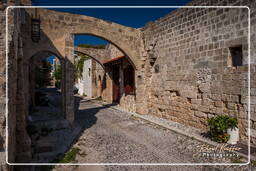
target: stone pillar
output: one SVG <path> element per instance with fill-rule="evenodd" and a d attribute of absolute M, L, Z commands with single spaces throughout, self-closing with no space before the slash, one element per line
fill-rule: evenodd
<path fill-rule="evenodd" d="M 30 60 L 28 60 L 25 58 L 21 61 L 23 61 L 23 71 L 22 75 L 23 81 L 23 90 L 25 95 L 24 98 L 24 108 L 26 112 L 25 111 L 25 116 L 27 117 L 29 113 L 30 99 L 31 94 L 30 89 L 30 81 L 29 76 L 33 73 L 30 73 L 30 66 L 29 64 Z"/>
<path fill-rule="evenodd" d="M 63 59 L 60 60 L 61 68 L 61 75 L 62 73 L 61 78 L 61 85 L 60 90 L 61 88 L 62 103 L 62 109 L 61 107 L 62 113 L 65 115 L 63 116 L 67 116 L 64 114 L 66 113 L 65 110 L 65 104 L 66 106 L 65 101 L 65 60 Z"/>
<path fill-rule="evenodd" d="M 8 124 L 8 135 L 8 162 L 15 162 L 16 144 L 16 109 L 14 106 L 16 105 L 17 85 L 16 78 L 17 80 L 17 64 L 15 50 L 18 47 L 15 47 L 14 43 L 11 43 L 9 47 L 9 52 L 8 57 L 9 61 L 8 74 Z M 4 135 L 4 130 L 1 130 L 2 127 L 4 126 L 5 118 L 4 119 L 5 113 L 5 93 L 3 87 L 1 86 L 0 92 L 1 96 L 0 111 L 1 124 L 0 132 L 1 135 Z M 3 150 L 2 146 L 1 148 L 1 152 Z"/>
<path fill-rule="evenodd" d="M 113 101 L 113 88 L 112 75 L 112 71 L 110 67 L 105 67 L 106 75 L 105 74 L 106 78 L 105 77 L 106 81 L 105 79 L 106 83 L 106 86 L 104 90 L 104 95 L 105 93 L 106 100 L 108 103 L 112 103 Z"/>
<path fill-rule="evenodd" d="M 65 56 L 64 74 L 65 80 L 64 78 L 65 97 L 65 106 L 64 104 L 65 117 L 69 122 L 73 124 L 75 117 L 75 113 L 74 94 L 74 43 L 73 34 L 72 36 L 71 34 L 67 36 L 65 42 Z"/>
<path fill-rule="evenodd" d="M 120 91 L 120 104 L 121 102 L 122 97 L 124 94 L 124 80 L 123 65 L 123 61 L 122 61 L 119 68 L 119 75 L 120 73 L 119 77 Z"/>
<path fill-rule="evenodd" d="M 27 62 L 23 63 L 24 58 L 20 55 L 18 57 L 18 62 L 17 83 L 17 99 L 16 108 L 17 118 L 16 131 L 16 140 L 17 138 L 16 145 L 16 162 L 29 162 L 31 159 L 31 141 L 28 134 L 27 133 L 26 128 L 27 124 L 26 123 L 28 111 L 26 98 L 27 96 L 26 92 L 29 80 L 27 79 L 28 77 L 29 76 L 25 77 L 25 74 L 29 74 L 23 72 L 27 70 L 22 68 L 24 68 L 25 63 Z"/>
<path fill-rule="evenodd" d="M 96 61 L 92 59 L 91 60 L 91 71 L 92 85 L 91 89 L 92 91 L 92 97 L 97 97 L 97 91 L 98 87 L 96 86 L 98 86 L 97 82 L 98 84 L 97 80 L 96 69 Z"/>
<path fill-rule="evenodd" d="M 36 88 L 35 81 L 35 68 L 36 62 L 34 58 L 33 57 L 30 61 L 29 72 L 29 88 L 30 94 L 29 92 L 30 98 L 29 96 L 30 102 L 28 103 L 34 107 L 35 107 L 35 86 Z"/>

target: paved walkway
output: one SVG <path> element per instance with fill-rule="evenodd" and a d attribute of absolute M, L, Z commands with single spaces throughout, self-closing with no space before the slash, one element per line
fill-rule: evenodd
<path fill-rule="evenodd" d="M 127 113 L 116 110 L 107 106 L 102 106 L 86 100 L 80 100 L 79 113 L 76 119 L 83 128 L 84 130 L 78 140 L 72 147 L 78 147 L 80 151 L 76 158 L 76 163 L 195 163 L 218 162 L 231 162 L 228 160 L 213 159 L 205 157 L 202 157 L 198 147 L 204 144 L 196 140 L 163 128 L 139 119 L 133 117 Z M 216 167 L 202 166 L 123 166 L 58 166 L 53 170 L 88 170 L 92 171 L 111 170 L 116 170 L 120 171 L 125 170 L 189 170 L 216 170 Z M 217 166 L 221 170 L 242 170 L 247 168 L 245 167 L 231 167 Z"/>

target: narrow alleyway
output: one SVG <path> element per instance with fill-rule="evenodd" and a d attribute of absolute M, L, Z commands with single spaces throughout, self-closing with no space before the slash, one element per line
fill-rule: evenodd
<path fill-rule="evenodd" d="M 136 118 L 127 113 L 121 112 L 108 106 L 102 106 L 96 103 L 84 99 L 80 101 L 79 113 L 76 119 L 82 127 L 83 125 L 84 130 L 78 140 L 72 147 L 80 150 L 76 157 L 75 162 L 80 163 L 183 163 L 185 162 L 190 163 L 218 162 L 222 162 L 219 160 L 209 160 L 209 158 L 200 156 L 199 147 L 202 143 L 194 139 L 178 134 L 174 132 Z M 132 166 L 57 166 L 54 170 L 63 170 L 64 168 L 70 170 L 90 170 L 113 170 L 114 167 L 118 170 L 127 170 L 128 168 L 135 167 L 145 168 L 145 170 L 166 170 L 170 166 L 152 167 Z M 184 166 L 182 170 L 205 170 L 207 166 Z M 178 168 L 178 166 L 174 166 L 171 168 Z"/>

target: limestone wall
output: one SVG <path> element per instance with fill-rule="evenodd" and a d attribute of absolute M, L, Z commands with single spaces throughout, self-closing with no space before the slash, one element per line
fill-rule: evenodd
<path fill-rule="evenodd" d="M 30 29 L 31 24 L 29 19 L 23 26 L 22 35 L 20 25 L 24 20 L 24 16 L 35 11 L 29 9 L 26 14 L 20 10 L 10 11 L 9 20 L 9 79 L 9 104 L 8 109 L 10 114 L 8 120 L 13 124 L 9 124 L 9 161 L 13 162 L 16 156 L 16 161 L 24 161 L 29 160 L 29 152 L 30 142 L 26 133 L 27 97 L 22 88 L 28 88 L 28 74 L 23 67 L 28 65 L 29 57 L 42 50 L 50 50 L 57 55 L 71 57 L 73 53 L 73 40 L 69 33 L 80 34 L 90 34 L 99 36 L 111 41 L 117 45 L 128 54 L 136 67 L 136 95 L 121 96 L 120 106 L 126 110 L 143 114 L 147 113 L 205 130 L 207 126 L 207 118 L 221 114 L 226 114 L 239 118 L 239 125 L 242 141 L 247 142 L 247 114 L 249 107 L 251 111 L 251 126 L 252 142 L 256 144 L 256 30 L 256 2 L 247 0 L 219 0 L 213 1 L 195 0 L 188 5 L 202 5 L 206 6 L 213 5 L 249 5 L 251 12 L 251 106 L 247 106 L 248 94 L 248 65 L 248 36 L 247 8 L 239 9 L 179 9 L 140 29 L 133 29 L 113 23 L 106 22 L 96 18 L 47 10 L 39 10 L 38 12 L 41 17 L 42 25 L 41 41 L 37 44 L 31 42 Z M 5 10 L 7 5 L 14 5 L 14 1 L 0 1 L 0 30 L 0 80 L 0 150 L 4 149 L 5 129 L 5 112 L 6 98 L 5 93 L 6 89 L 5 78 L 6 74 L 5 67 Z M 98 97 L 99 93 L 110 102 L 112 98 L 111 94 L 112 88 L 111 75 L 105 74 L 100 65 L 95 64 L 95 78 L 94 82 L 95 86 L 100 87 L 99 76 L 101 76 L 101 87 L 106 81 L 106 88 L 101 92 L 94 92 Z M 243 66 L 235 67 L 230 66 L 230 55 L 229 47 L 243 45 Z M 73 87 L 72 66 L 73 59 L 64 65 L 71 75 L 67 75 L 67 88 Z M 124 54 L 112 45 L 109 45 L 111 58 L 124 55 Z M 67 102 L 73 102 L 71 97 L 73 92 L 66 93 Z M 72 111 L 73 104 L 69 104 L 67 110 Z M 29 3 L 29 0 L 22 0 L 22 2 Z M 20 138 L 16 143 L 16 136 Z M 16 6 L 20 2 L 16 0 Z M 26 54 L 26 60 L 22 60 Z"/>
<path fill-rule="evenodd" d="M 125 54 L 121 51 L 114 45 L 112 44 L 107 44 L 109 45 L 105 48 L 109 50 L 109 55 L 111 59 L 122 56 L 125 56 Z"/>
<path fill-rule="evenodd" d="M 104 90 L 105 92 L 106 82 L 106 78 L 103 78 L 107 76 L 105 76 L 105 72 L 102 66 L 103 65 L 98 64 L 100 63 L 95 62 L 95 71 L 94 69 L 95 79 L 93 80 L 95 87 L 94 92 L 94 96 L 97 97 L 102 96 L 103 92 Z"/>
<path fill-rule="evenodd" d="M 17 55 L 21 55 L 18 48 L 19 42 L 18 36 L 20 32 L 20 27 L 14 25 L 15 22 L 19 23 L 18 18 L 19 10 L 14 11 L 9 11 L 8 33 L 9 34 L 8 41 L 9 55 L 8 53 L 9 67 L 9 71 L 8 88 L 8 95 L 15 98 L 10 98 L 8 102 L 8 112 L 9 110 L 8 122 L 13 124 L 9 124 L 8 135 L 8 145 L 9 149 L 8 154 L 10 162 L 13 162 L 15 157 L 14 153 L 16 152 L 16 108 L 14 107 L 16 103 L 16 93 L 17 85 L 16 81 L 17 75 Z M 6 15 L 5 17 L 6 9 L 7 5 L 13 5 L 13 2 L 6 1 L 5 3 L 1 2 L 0 5 L 0 19 L 1 23 L 0 27 L 1 31 L 0 36 L 0 62 L 1 66 L 0 71 L 0 145 L 1 151 L 5 151 L 6 149 L 5 143 L 7 138 L 5 134 L 6 117 L 6 57 L 6 45 L 5 47 L 6 35 L 5 33 L 6 29 Z M 2 154 L 4 152 L 1 152 L 1 165 L 4 160 L 5 154 Z"/>
<path fill-rule="evenodd" d="M 5 71 L 5 67 L 1 67 L 0 70 L 0 108 L 0 148 L 2 151 L 4 144 L 4 129 L 3 129 L 5 126 L 5 113 L 4 115 L 5 109 Z M 1 66 L 4 66 L 5 64 L 5 36 L 4 34 L 0 34 L 0 62 Z M 0 19 L 1 21 L 5 21 L 5 11 L 6 4 L 2 4 L 4 3 L 2 1 L 0 4 Z M 3 30 L 4 33 L 5 29 L 5 22 L 4 23 L 0 25 L 0 29 Z"/>
<path fill-rule="evenodd" d="M 24 114 L 23 105 L 22 101 L 18 101 L 25 95 L 21 93 L 17 93 L 17 89 L 22 85 L 22 79 L 18 75 L 22 74 L 22 68 L 19 68 L 18 65 L 20 60 L 23 56 L 23 38 L 21 34 L 21 24 L 23 15 L 22 10 L 17 9 L 15 10 L 8 10 L 8 47 L 9 51 L 8 56 L 8 104 L 8 130 L 8 162 L 14 162 L 16 157 L 19 161 L 19 155 L 15 154 L 22 154 L 23 150 L 27 151 L 26 145 L 24 147 L 24 149 L 19 149 L 15 147 L 21 144 L 29 144 L 27 141 L 27 136 L 21 133 L 20 129 L 25 129 L 26 125 L 18 125 L 16 128 L 16 121 L 18 122 L 20 118 Z M 6 112 L 6 83 L 5 79 L 6 75 L 6 53 L 5 40 L 6 36 L 5 31 L 6 25 L 6 7 L 12 5 L 19 5 L 25 1 L 20 1 L 18 0 L 14 1 L 9 0 L 5 1 L 0 1 L 0 22 L 1 20 L 0 29 L 0 66 L 1 64 L 0 73 L 0 149 L 0 155 L 1 165 L 5 160 L 5 154 L 3 154 L 6 148 L 3 139 L 6 140 L 5 131 L 5 126 L 6 120 L 5 116 Z M 16 137 L 18 135 L 20 136 L 19 143 L 16 143 Z M 26 0 L 26 5 L 31 3 L 32 1 Z M 20 113 L 16 116 L 17 111 Z M 9 167 L 10 171 L 13 168 Z M 0 167 L 2 169 L 5 167 Z"/>
<path fill-rule="evenodd" d="M 5 154 L 4 148 L 5 150 L 5 104 L 6 106 L 5 99 L 5 76 L 5 67 L 1 67 L 0 70 L 0 151 L 4 151 L 4 152 L 0 153 L 0 155 L 3 157 L 0 157 L 0 168 L 3 167 L 5 159 Z M 4 66 L 5 64 L 5 34 L 1 34 L 3 33 L 1 32 L 0 37 L 0 62 L 1 66 Z M 0 28 L 4 33 L 5 29 L 5 12 L 6 4 L 3 4 L 1 1 L 0 4 L 0 21 L 4 21 L 3 25 L 1 22 Z"/>
<path fill-rule="evenodd" d="M 145 74 L 147 95 L 144 97 L 148 104 L 148 113 L 154 115 L 198 128 L 203 130 L 207 130 L 207 119 L 216 115 L 223 114 L 238 117 L 241 136 L 241 141 L 246 142 L 247 138 L 247 117 L 248 107 L 247 103 L 248 91 L 248 64 L 248 9 L 213 9 L 200 8 L 196 9 L 178 9 L 154 22 L 147 24 L 142 30 L 144 35 L 145 49 L 147 52 L 147 58 L 145 61 Z M 226 1 L 209 1 L 195 0 L 188 5 L 214 5 L 218 6 L 223 5 L 248 5 L 251 9 L 251 31 L 254 31 L 251 37 L 252 47 L 255 47 L 255 2 L 254 0 L 249 4 L 242 4 L 237 0 L 230 4 Z M 252 48 L 251 54 L 251 61 L 253 64 L 251 67 L 251 109 L 252 137 L 256 137 L 255 103 L 256 95 L 254 90 L 256 83 L 255 71 L 256 57 L 255 49 Z M 229 47 L 242 45 L 243 53 L 243 66 L 235 67 L 231 67 L 229 63 L 230 56 Z M 256 143 L 256 139 L 253 138 L 251 142 Z"/>
<path fill-rule="evenodd" d="M 86 96 L 91 97 L 92 97 L 92 59 L 89 59 L 84 62 L 83 75 L 83 92 Z"/>

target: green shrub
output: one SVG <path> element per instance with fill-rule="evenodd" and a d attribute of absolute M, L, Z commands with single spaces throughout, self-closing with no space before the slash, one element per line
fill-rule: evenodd
<path fill-rule="evenodd" d="M 84 62 L 89 59 L 90 59 L 90 57 L 86 55 L 80 55 L 80 59 L 75 61 L 74 66 L 74 70 L 75 68 L 74 73 L 75 81 L 78 81 L 79 78 L 83 78 L 82 77 Z"/>
<path fill-rule="evenodd" d="M 97 100 L 102 101 L 102 97 L 100 96 L 99 96 L 96 98 L 94 99 Z"/>
<path fill-rule="evenodd" d="M 225 115 L 221 115 L 208 119 L 208 126 L 210 130 L 211 138 L 213 140 L 220 143 L 225 143 L 229 140 L 230 136 L 227 133 L 227 129 L 229 128 L 233 129 L 238 126 L 237 125 L 238 123 L 236 118 L 234 118 Z"/>
<path fill-rule="evenodd" d="M 64 154 L 64 156 L 58 158 L 52 161 L 52 163 L 69 163 L 75 161 L 76 155 L 79 153 L 80 149 L 75 147 L 69 150 L 69 151 Z"/>
<path fill-rule="evenodd" d="M 61 87 L 61 81 L 60 80 L 56 80 L 55 85 L 56 88 L 60 89 Z"/>
<path fill-rule="evenodd" d="M 228 128 L 229 128 L 233 129 L 238 128 L 238 122 L 237 118 L 231 118 L 231 116 L 228 120 Z"/>

